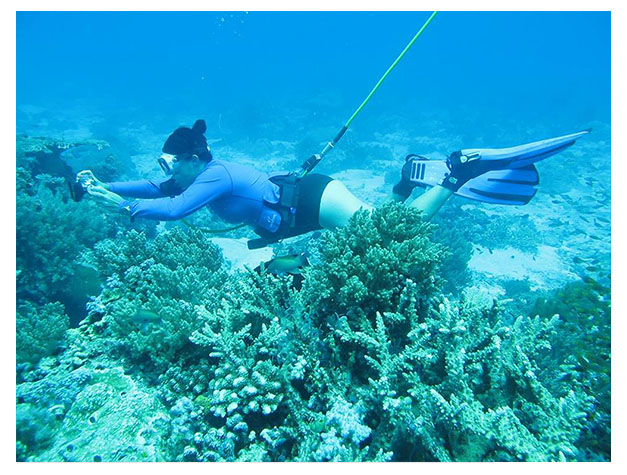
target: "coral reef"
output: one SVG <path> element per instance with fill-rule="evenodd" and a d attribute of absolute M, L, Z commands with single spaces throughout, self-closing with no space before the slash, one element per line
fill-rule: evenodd
<path fill-rule="evenodd" d="M 468 264 L 473 254 L 473 245 L 466 228 L 468 221 L 459 219 L 460 213 L 460 202 L 454 202 L 440 211 L 431 221 L 437 225 L 432 235 L 432 240 L 445 246 L 448 253 L 442 257 L 440 265 L 441 275 L 444 280 L 443 291 L 458 296 L 471 279 Z"/>
<path fill-rule="evenodd" d="M 555 376 L 557 380 L 570 382 L 581 385 L 587 394 L 594 398 L 595 409 L 591 411 L 585 429 L 582 446 L 592 459 L 592 454 L 600 454 L 606 459 L 610 459 L 611 435 L 610 431 L 611 399 L 611 297 L 610 289 L 589 278 L 585 278 L 581 281 L 571 283 L 547 297 L 538 299 L 533 309 L 533 313 L 549 319 L 552 315 L 559 315 L 560 324 L 551 342 L 553 352 L 559 352 L 565 361 L 561 372 Z"/>
<path fill-rule="evenodd" d="M 118 216 L 106 214 L 94 203 L 87 199 L 77 203 L 70 200 L 68 187 L 65 181 L 72 176 L 72 169 L 60 158 L 63 152 L 71 151 L 83 146 L 99 150 L 107 148 L 104 142 L 92 142 L 81 144 L 60 142 L 50 139 L 18 136 L 17 144 L 16 195 L 16 240 L 17 294 L 18 306 L 26 302 L 41 305 L 57 301 L 62 303 L 74 327 L 85 315 L 85 304 L 88 297 L 99 294 L 100 278 L 88 262 L 84 266 L 78 263 L 80 254 L 105 237 L 113 237 L 118 230 L 136 228 L 154 234 L 154 223 L 131 223 Z"/>
<path fill-rule="evenodd" d="M 69 319 L 65 312 L 63 305 L 57 302 L 45 304 L 41 306 L 26 301 L 18 305 L 16 319 L 16 353 L 17 363 L 36 363 L 42 357 L 51 355 L 62 342 L 69 327 Z"/>
<path fill-rule="evenodd" d="M 525 252 L 532 252 L 536 251 L 539 243 L 542 242 L 542 236 L 529 216 L 529 214 L 517 215 L 509 215 L 487 214 L 477 210 L 472 213 L 472 219 L 466 222 L 465 232 L 467 236 L 472 237 L 472 242 L 490 249 L 500 248 L 504 245 L 515 247 Z"/>
<path fill-rule="evenodd" d="M 179 227 L 157 235 L 154 240 L 147 239 L 146 235 L 133 230 L 119 235 L 114 239 L 102 240 L 82 257 L 93 263 L 103 275 L 108 276 L 99 297 L 90 302 L 88 320 L 97 323 L 96 328 L 103 332 L 103 337 L 111 340 L 112 347 L 136 362 L 148 365 L 158 372 L 165 371 L 175 359 L 175 355 L 189 344 L 188 338 L 197 319 L 194 307 L 206 303 L 215 304 L 219 291 L 227 278 L 219 248 L 206 239 L 202 232 L 196 230 L 184 231 Z"/>
<path fill-rule="evenodd" d="M 45 137 L 32 137 L 24 135 L 16 135 L 17 165 L 28 169 L 32 175 L 45 174 L 65 178 L 72 178 L 80 169 L 90 168 L 102 181 L 111 181 L 132 170 L 132 164 L 131 160 L 123 161 L 109 151 L 110 146 L 107 142 L 100 140 L 89 140 L 77 142 L 61 140 Z"/>
<path fill-rule="evenodd" d="M 592 360 L 583 350 L 585 344 L 605 345 L 609 336 L 608 326 L 598 326 L 598 338 L 582 336 L 576 327 L 591 328 L 608 317 L 607 298 L 593 298 L 590 288 L 571 288 L 556 300 L 569 303 L 554 316 L 555 303 L 547 300 L 536 313 L 506 319 L 497 304 L 487 304 L 467 291 L 458 299 L 443 296 L 443 261 L 450 252 L 432 238 L 435 226 L 424 222 L 417 210 L 395 203 L 353 216 L 349 225 L 310 241 L 311 266 L 304 269 L 302 287 L 296 290 L 293 278 L 248 270 L 230 275 L 225 271 L 219 250 L 198 230 L 173 228 L 153 238 L 132 230 L 102 241 L 82 253 L 80 261 L 92 264 L 105 279 L 100 294 L 89 303 L 89 314 L 80 327 L 66 332 L 66 350 L 20 371 L 17 389 L 18 426 L 16 454 L 19 460 L 334 461 L 528 461 L 609 459 L 607 447 L 590 439 L 602 430 L 609 435 L 609 412 L 594 392 L 609 381 L 609 359 Z"/>
<path fill-rule="evenodd" d="M 68 286 L 75 271 L 76 261 L 80 253 L 114 231 L 116 225 L 113 218 L 107 217 L 99 211 L 96 205 L 87 200 L 77 203 L 68 200 L 66 187 L 62 180 L 48 175 L 29 176 L 25 169 L 18 168 L 17 173 L 16 218 L 16 230 L 18 299 L 28 299 L 36 302 L 43 303 L 57 299 L 64 301 L 59 296 Z"/>
<path fill-rule="evenodd" d="M 59 366 L 40 370 L 46 376 L 40 380 L 18 384 L 17 397 L 17 459 L 31 461 L 155 461 L 168 460 L 168 438 L 173 426 L 168 413 L 153 391 L 125 374 L 122 368 L 106 364 L 92 364 L 71 369 L 77 363 L 63 359 L 55 362 Z"/>

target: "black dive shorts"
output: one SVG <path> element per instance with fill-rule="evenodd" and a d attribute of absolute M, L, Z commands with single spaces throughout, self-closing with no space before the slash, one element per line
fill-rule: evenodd
<path fill-rule="evenodd" d="M 322 229 L 319 223 L 320 202 L 326 186 L 334 179 L 326 175 L 320 174 L 309 174 L 300 180 L 299 185 L 299 194 L 297 210 L 295 216 L 295 226 L 291 228 L 283 225 L 288 223 L 282 223 L 278 231 L 282 238 L 300 235 L 315 230 Z"/>

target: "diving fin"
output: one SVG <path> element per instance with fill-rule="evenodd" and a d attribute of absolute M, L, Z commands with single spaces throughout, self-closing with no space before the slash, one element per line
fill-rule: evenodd
<path fill-rule="evenodd" d="M 462 162 L 473 162 L 487 170 L 480 175 L 469 180 L 454 192 L 460 196 L 479 201 L 496 204 L 523 205 L 529 202 L 537 191 L 536 187 L 539 183 L 539 177 L 535 163 L 558 153 L 573 145 L 577 139 L 590 132 L 588 130 L 576 133 L 503 149 L 465 149 L 460 151 Z M 406 160 L 411 160 L 409 182 L 422 187 L 440 185 L 451 172 L 446 160 L 430 160 L 421 156 L 409 155 Z"/>
<path fill-rule="evenodd" d="M 537 191 L 536 185 L 539 185 L 539 176 L 534 164 L 518 168 L 491 171 L 470 180 L 457 191 L 457 195 L 467 198 L 479 201 L 496 204 L 517 205 L 523 205 L 528 203 L 533 197 Z"/>
<path fill-rule="evenodd" d="M 524 167 L 489 171 L 477 177 L 470 180 L 462 186 L 454 193 L 460 196 L 479 201 L 496 204 L 521 205 L 528 203 L 537 191 L 536 187 L 539 183 L 539 176 L 535 165 L 531 164 Z M 413 159 L 412 168 L 412 181 L 424 187 L 438 186 L 449 171 L 445 160 L 430 160 L 423 158 Z"/>
<path fill-rule="evenodd" d="M 494 161 L 499 163 L 494 163 L 494 169 L 515 168 L 521 168 L 545 159 L 562 151 L 574 144 L 577 139 L 589 133 L 590 129 L 584 131 L 534 142 L 513 147 L 497 149 L 467 149 L 461 150 L 461 155 L 469 157 L 474 157 L 478 155 L 480 160 L 485 161 Z"/>

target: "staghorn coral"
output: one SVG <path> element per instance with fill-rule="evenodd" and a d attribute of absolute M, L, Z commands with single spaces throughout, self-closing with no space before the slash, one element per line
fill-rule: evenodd
<path fill-rule="evenodd" d="M 201 306 L 196 309 L 204 324 L 191 337 L 192 342 L 207 348 L 209 358 L 214 364 L 213 374 L 206 391 L 198 396 L 195 400 L 208 420 L 219 426 L 209 432 L 210 440 L 206 441 L 205 457 L 209 460 L 236 460 L 239 451 L 248 444 L 254 445 L 242 457 L 248 460 L 259 460 L 270 459 L 270 453 L 280 454 L 279 447 L 287 441 L 278 427 L 288 415 L 290 403 L 285 400 L 290 398 L 294 401 L 300 399 L 290 384 L 290 373 L 288 369 L 294 357 L 287 349 L 289 338 L 289 330 L 284 323 L 286 313 L 284 307 L 291 294 L 287 283 L 265 272 L 260 275 L 249 273 L 229 283 L 219 307 L 212 312 Z"/>
<path fill-rule="evenodd" d="M 582 281 L 570 283 L 547 296 L 538 299 L 532 311 L 545 320 L 559 314 L 559 325 L 551 339 L 552 352 L 560 355 L 564 362 L 554 371 L 554 383 L 565 386 L 580 385 L 586 393 L 594 398 L 594 409 L 590 413 L 580 445 L 580 458 L 593 460 L 599 458 L 609 460 L 611 455 L 611 435 L 610 431 L 611 405 L 611 289 L 586 276 Z"/>
<path fill-rule="evenodd" d="M 324 277 L 315 274 L 316 266 L 308 273 L 303 290 L 303 296 L 314 313 L 322 309 L 340 316 L 325 328 L 333 334 L 322 334 L 336 366 L 345 365 L 350 373 L 351 386 L 346 397 L 364 402 L 369 411 L 364 419 L 373 429 L 370 456 L 382 449 L 394 451 L 394 460 L 546 460 L 575 459 L 577 455 L 576 443 L 584 425 L 586 415 L 592 410 L 591 399 L 577 387 L 567 391 L 550 387 L 551 377 L 541 377 L 549 368 L 538 368 L 536 361 L 543 361 L 551 347 L 550 339 L 555 332 L 556 320 L 546 322 L 521 316 L 509 327 L 503 322 L 496 307 L 483 309 L 476 303 L 465 300 L 458 306 L 434 298 L 436 277 L 434 268 L 423 274 L 404 275 L 405 279 L 393 293 L 380 293 L 377 280 L 356 279 L 349 271 L 362 266 L 351 266 L 351 237 L 358 236 L 363 239 L 354 248 L 367 243 L 369 249 L 385 240 L 385 233 L 376 241 L 377 218 L 375 214 L 372 218 L 355 216 L 350 236 L 337 230 L 333 237 L 342 236 L 343 252 L 334 252 L 341 246 L 331 238 L 324 241 L 320 253 L 323 262 L 320 266 L 335 269 L 339 285 L 322 285 L 334 291 L 315 297 L 308 286 L 319 286 Z M 398 208 L 387 213 L 398 218 L 387 223 L 386 232 L 415 237 L 420 243 L 427 231 L 407 233 L 404 209 Z M 371 294 L 389 297 L 373 306 L 374 316 L 362 296 Z M 350 286 L 357 310 L 342 299 L 344 286 Z M 414 254 L 429 255 L 429 241 L 423 241 Z M 380 268 L 388 272 L 389 265 L 380 254 Z M 561 361 L 557 359 L 549 363 L 555 368 Z M 386 282 L 386 290 L 390 291 L 390 281 Z"/>
<path fill-rule="evenodd" d="M 592 401 L 576 387 L 570 390 L 550 388 L 542 373 L 551 374 L 535 362 L 547 356 L 557 320 L 544 321 L 521 316 L 509 327 L 501 320 L 497 307 L 482 307 L 467 298 L 458 305 L 437 298 L 434 268 L 422 273 L 418 264 L 439 251 L 427 238 L 428 227 L 396 204 L 389 206 L 387 217 L 356 215 L 347 231 L 339 230 L 323 238 L 316 252 L 319 259 L 307 272 L 302 293 L 280 291 L 282 279 L 268 276 L 240 278 L 241 288 L 214 313 L 201 310 L 206 325 L 191 340 L 210 348 L 209 358 L 218 358 L 219 364 L 207 395 L 200 394 L 195 400 L 211 417 L 207 421 L 215 426 L 209 454 L 211 460 L 411 460 L 568 460 L 577 458 L 577 443 Z M 256 413 L 264 404 L 257 402 L 260 371 L 253 371 L 261 361 L 264 365 L 263 381 L 275 385 L 262 388 L 261 395 L 282 393 L 278 404 Z M 352 419 L 353 430 L 338 428 L 337 400 L 344 400 L 346 418 L 350 412 L 350 401 L 360 401 L 359 411 Z M 397 264 L 398 274 L 377 279 L 367 268 L 375 262 L 386 271 Z M 304 315 L 313 320 L 317 338 L 307 338 L 306 329 L 298 329 Z M 413 253 L 407 253 L 407 247 L 395 246 L 395 238 L 401 243 L 403 234 L 413 236 Z M 383 244 L 396 252 L 367 254 Z M 418 257 L 400 266 L 399 255 Z M 260 415 L 265 424 L 256 431 L 251 430 Z M 336 281 L 320 281 L 334 269 Z M 316 291 L 325 285 L 334 287 L 321 294 Z M 282 423 L 273 418 L 283 414 Z"/>
<path fill-rule="evenodd" d="M 603 456 L 588 437 L 597 407 L 582 378 L 559 380 L 558 375 L 574 368 L 565 343 L 559 344 L 563 318 L 521 315 L 508 322 L 496 305 L 485 305 L 467 293 L 458 302 L 441 296 L 440 261 L 446 255 L 442 246 L 430 240 L 431 225 L 424 223 L 416 211 L 393 203 L 372 213 L 357 213 L 346 228 L 326 233 L 315 244 L 301 291 L 293 289 L 293 277 L 247 271 L 229 276 L 222 270 L 221 253 L 196 231 L 173 229 L 152 239 L 133 231 L 102 242 L 82 256 L 109 277 L 99 297 L 91 301 L 89 317 L 80 329 L 69 333 L 68 349 L 59 357 L 64 363 L 42 378 L 37 369 L 25 373 L 18 390 L 22 413 L 38 414 L 37 400 L 49 400 L 48 411 L 62 401 L 58 419 L 39 414 L 42 433 L 26 425 L 17 448 L 17 456 L 38 460 L 68 455 L 65 435 L 72 430 L 70 414 L 106 414 L 107 426 L 97 426 L 106 434 L 113 434 L 114 441 L 107 445 L 104 435 L 97 437 L 101 458 L 195 461 L 460 460 L 580 460 Z M 113 375 L 122 364 L 129 374 L 114 376 L 138 396 L 112 403 L 116 385 L 100 379 L 103 372 Z M 149 442 L 140 446 L 128 441 L 129 433 Z M 76 384 L 69 376 L 78 371 L 87 378 Z M 129 420 L 128 426 L 113 415 L 114 410 Z"/>
<path fill-rule="evenodd" d="M 575 445 L 583 426 L 587 412 L 591 409 L 590 398 L 580 392 L 571 391 L 565 394 L 550 391 L 540 376 L 541 371 L 534 363 L 534 348 L 539 342 L 550 348 L 544 334 L 554 322 L 540 323 L 521 316 L 511 329 L 499 320 L 498 313 L 490 309 L 480 310 L 473 304 L 463 303 L 459 308 L 444 300 L 439 306 L 420 318 L 411 311 L 403 314 L 412 322 L 407 344 L 399 349 L 390 337 L 383 316 L 377 315 L 377 325 L 365 332 L 355 331 L 344 321 L 336 333 L 342 342 L 366 350 L 363 357 L 367 367 L 359 365 L 362 384 L 356 386 L 357 397 L 372 410 L 371 416 L 376 422 L 371 447 L 393 448 L 396 460 L 549 460 L 574 459 L 577 451 Z"/>

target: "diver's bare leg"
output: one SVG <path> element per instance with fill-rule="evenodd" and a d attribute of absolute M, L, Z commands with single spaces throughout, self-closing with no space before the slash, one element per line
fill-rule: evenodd
<path fill-rule="evenodd" d="M 359 200 L 354 194 L 350 192 L 342 182 L 338 180 L 333 180 L 328 183 L 323 192 L 320 203 L 319 222 L 322 227 L 326 229 L 333 229 L 347 225 L 351 216 L 360 209 L 373 210 L 372 206 Z"/>
<path fill-rule="evenodd" d="M 408 205 L 414 207 L 422 211 L 425 219 L 430 220 L 453 193 L 453 192 L 441 186 L 438 185 L 431 188 L 422 194 Z M 392 201 L 404 202 L 409 196 L 403 196 L 396 193 L 392 192 L 389 199 Z"/>
<path fill-rule="evenodd" d="M 444 203 L 452 196 L 453 192 L 448 189 L 438 185 L 436 185 L 418 197 L 409 204 L 410 207 L 414 207 L 422 211 L 425 220 L 430 220 L 439 210 Z"/>
<path fill-rule="evenodd" d="M 359 200 L 355 195 L 351 193 L 341 181 L 337 180 L 332 180 L 326 187 L 321 198 L 319 217 L 319 221 L 321 226 L 326 229 L 332 229 L 345 226 L 353 214 L 360 209 L 374 210 L 372 206 Z M 408 205 L 422 211 L 425 219 L 430 220 L 453 193 L 453 192 L 439 185 L 428 190 Z M 397 201 L 404 201 L 403 197 L 393 193 L 391 198 Z"/>

